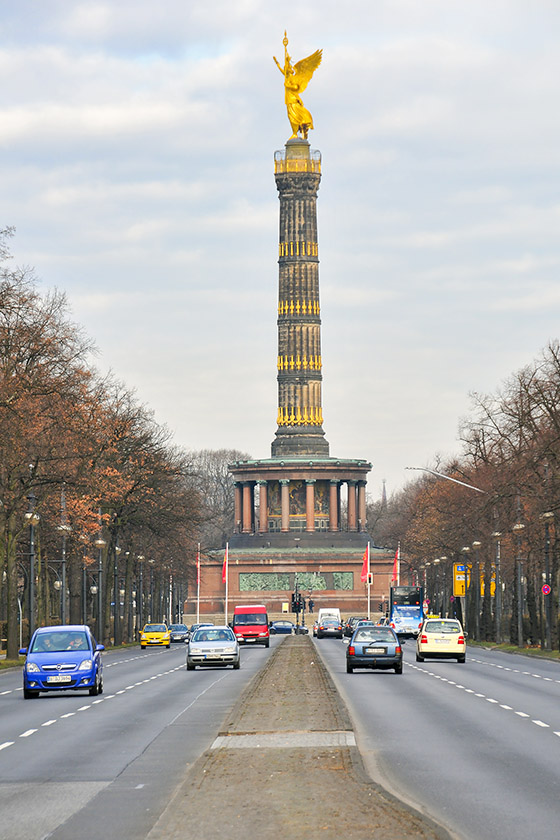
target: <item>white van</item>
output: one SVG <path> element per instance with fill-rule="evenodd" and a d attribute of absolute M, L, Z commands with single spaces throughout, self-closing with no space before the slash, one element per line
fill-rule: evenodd
<path fill-rule="evenodd" d="M 332 607 L 318 609 L 320 610 L 318 612 L 317 622 L 320 624 L 326 617 L 330 617 L 335 619 L 341 623 L 341 616 L 340 609 Z"/>

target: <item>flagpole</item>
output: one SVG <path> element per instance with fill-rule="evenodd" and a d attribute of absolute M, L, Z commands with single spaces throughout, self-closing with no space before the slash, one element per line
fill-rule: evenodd
<path fill-rule="evenodd" d="M 200 543 L 198 543 L 197 554 L 197 599 L 196 622 L 197 624 L 200 623 Z"/>
<path fill-rule="evenodd" d="M 368 621 L 371 617 L 371 587 L 370 564 L 370 543 L 368 540 L 367 549 L 367 582 L 368 604 Z"/>
<path fill-rule="evenodd" d="M 400 540 L 398 541 L 397 552 L 397 585 L 400 586 Z"/>
<path fill-rule="evenodd" d="M 228 620 L 228 572 L 229 560 L 228 543 L 226 543 L 225 566 L 225 623 L 227 626 Z"/>

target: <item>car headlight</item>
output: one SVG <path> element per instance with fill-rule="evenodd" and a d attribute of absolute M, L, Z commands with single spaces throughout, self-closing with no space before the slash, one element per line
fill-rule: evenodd
<path fill-rule="evenodd" d="M 230 654 L 235 653 L 236 651 L 236 647 L 232 645 L 233 646 L 224 647 L 223 649 L 223 653 Z"/>
<path fill-rule="evenodd" d="M 189 650 L 190 653 L 196 655 L 202 654 L 203 652 L 204 651 L 200 648 L 194 647 L 190 647 Z"/>
<path fill-rule="evenodd" d="M 33 662 L 29 662 L 26 666 L 26 669 L 28 673 L 38 673 L 40 672 L 40 668 L 37 664 Z"/>
<path fill-rule="evenodd" d="M 80 664 L 78 668 L 79 671 L 90 670 L 91 670 L 93 664 L 91 659 L 84 659 Z"/>

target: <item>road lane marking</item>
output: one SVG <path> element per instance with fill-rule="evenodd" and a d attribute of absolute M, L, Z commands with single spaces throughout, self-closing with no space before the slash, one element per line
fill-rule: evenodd
<path fill-rule="evenodd" d="M 91 708 L 91 704 L 87 704 L 89 705 L 85 705 L 77 709 L 79 710 L 76 711 L 83 711 L 88 709 Z"/>
<path fill-rule="evenodd" d="M 37 729 L 28 729 L 30 730 L 26 730 L 23 734 L 22 732 L 19 737 L 24 738 L 28 737 L 38 731 Z"/>
<path fill-rule="evenodd" d="M 515 714 L 523 718 L 528 718 L 531 716 L 521 711 L 515 711 Z"/>
<path fill-rule="evenodd" d="M 42 726 L 45 727 L 49 726 L 55 723 L 56 723 L 56 719 L 52 719 L 43 723 Z"/>
<path fill-rule="evenodd" d="M 61 716 L 61 720 L 62 719 L 68 718 L 75 715 L 75 712 L 70 712 Z"/>
<path fill-rule="evenodd" d="M 8 741 L 1 744 L 0 745 L 0 751 L 14 744 L 14 742 L 12 741 Z"/>
<path fill-rule="evenodd" d="M 505 710 L 512 710 L 514 709 L 510 706 L 506 704 L 500 704 L 500 708 L 501 708 Z"/>
<path fill-rule="evenodd" d="M 492 698 L 486 698 L 487 702 L 494 704 L 498 704 L 499 702 L 499 701 Z"/>
<path fill-rule="evenodd" d="M 533 723 L 543 728 L 550 728 L 550 725 L 546 723 L 539 720 L 532 720 Z"/>

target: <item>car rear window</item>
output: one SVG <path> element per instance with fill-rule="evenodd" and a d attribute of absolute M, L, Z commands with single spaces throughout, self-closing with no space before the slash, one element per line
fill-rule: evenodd
<path fill-rule="evenodd" d="M 228 641 L 235 641 L 235 637 L 232 631 L 228 628 L 215 629 L 210 627 L 211 628 L 202 628 L 196 631 L 192 640 L 194 642 L 202 642 L 209 641 L 207 642 Z"/>
<path fill-rule="evenodd" d="M 431 620 L 425 623 L 424 632 L 431 633 L 441 633 L 458 634 L 460 631 L 460 627 L 458 623 L 454 621 L 444 620 Z"/>
<path fill-rule="evenodd" d="M 389 628 L 381 627 L 367 627 L 362 629 L 357 629 L 355 636 L 354 641 L 369 641 L 373 640 L 377 641 L 392 642 L 396 641 L 393 633 Z"/>

